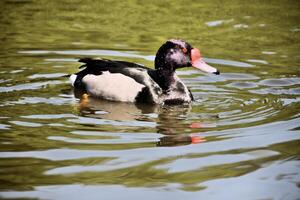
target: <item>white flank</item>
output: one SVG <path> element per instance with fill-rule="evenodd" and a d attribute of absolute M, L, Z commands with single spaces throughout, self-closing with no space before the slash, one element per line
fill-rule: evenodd
<path fill-rule="evenodd" d="M 86 86 L 88 93 L 92 95 L 93 96 L 100 97 L 106 99 L 115 101 L 130 102 L 134 102 L 137 95 L 142 89 L 145 86 L 139 83 L 138 83 L 133 79 L 129 77 L 119 73 L 102 72 L 104 73 L 101 75 L 94 75 L 90 74 L 85 76 L 82 80 L 83 82 Z"/>
<path fill-rule="evenodd" d="M 71 76 L 69 78 L 70 81 L 72 86 L 74 87 L 74 84 L 77 77 L 77 75 L 73 74 L 71 74 Z"/>

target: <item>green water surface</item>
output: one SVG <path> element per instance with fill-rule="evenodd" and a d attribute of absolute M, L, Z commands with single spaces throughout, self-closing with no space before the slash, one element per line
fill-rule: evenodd
<path fill-rule="evenodd" d="M 32 0 L 0 0 L 0 199 L 162 199 L 299 199 L 300 195 L 300 39 L 300 4 L 298 0 L 256 1 L 229 0 L 175 1 L 150 1 L 132 0 L 128 1 Z M 195 102 L 189 106 L 154 106 L 112 102 L 96 99 L 76 99 L 65 75 L 76 72 L 81 64 L 76 61 L 82 57 L 97 57 L 130 61 L 153 67 L 154 55 L 162 43 L 171 38 L 181 38 L 198 48 L 207 62 L 221 71 L 221 76 L 207 75 L 190 68 L 179 70 L 178 74 L 194 94 Z"/>

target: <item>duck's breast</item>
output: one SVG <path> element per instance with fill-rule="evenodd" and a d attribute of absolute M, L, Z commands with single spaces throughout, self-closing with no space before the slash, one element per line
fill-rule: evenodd
<path fill-rule="evenodd" d="M 185 84 L 181 81 L 177 75 L 175 74 L 173 78 L 174 78 L 174 81 L 165 95 L 164 99 L 164 103 L 167 104 L 178 104 L 187 103 L 191 103 L 193 99 L 192 95 Z"/>

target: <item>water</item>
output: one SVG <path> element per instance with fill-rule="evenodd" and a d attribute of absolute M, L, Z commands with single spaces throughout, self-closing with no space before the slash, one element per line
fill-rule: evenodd
<path fill-rule="evenodd" d="M 298 1 L 248 2 L 235 0 L 224 2 L 216 1 L 130 1 L 126 2 L 112 1 L 82 1 L 73 0 L 55 1 L 7 0 L 1 1 L 0 34 L 1 39 L 0 58 L 0 149 L 0 198 L 5 199 L 238 199 L 299 199 L 300 195 L 300 130 L 300 57 L 299 53 L 300 5 Z M 77 71 L 79 65 L 78 58 L 87 56 L 130 61 L 152 66 L 155 52 L 163 42 L 171 38 L 181 38 L 200 48 L 207 62 L 221 70 L 221 76 L 206 75 L 189 68 L 177 72 L 194 94 L 196 101 L 190 106 L 154 106 L 112 102 L 93 99 L 86 101 L 75 98 L 73 92 L 64 75 Z"/>

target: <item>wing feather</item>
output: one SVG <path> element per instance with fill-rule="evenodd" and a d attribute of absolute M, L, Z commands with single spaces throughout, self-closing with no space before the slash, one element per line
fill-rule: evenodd
<path fill-rule="evenodd" d="M 142 65 L 125 61 L 118 61 L 114 60 L 102 59 L 83 58 L 78 61 L 85 64 L 79 67 L 84 69 L 76 73 L 77 77 L 74 83 L 74 87 L 77 88 L 86 89 L 86 85 L 82 80 L 85 76 L 89 74 L 96 75 L 101 75 L 105 72 L 122 74 L 129 77 L 133 79 L 138 83 L 144 85 L 148 94 L 149 98 L 149 102 L 160 103 L 160 98 L 162 91 L 161 87 L 153 80 L 152 75 L 155 70 L 150 68 L 148 68 Z"/>

